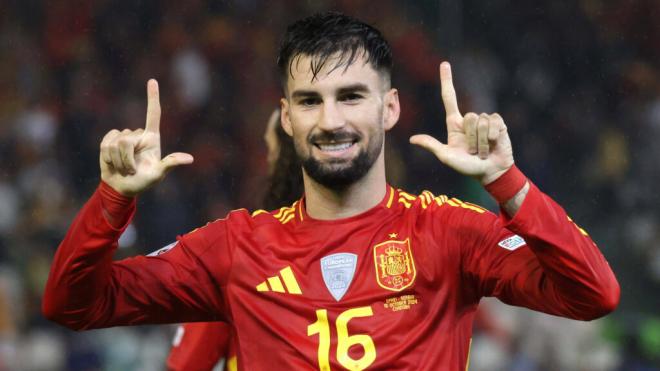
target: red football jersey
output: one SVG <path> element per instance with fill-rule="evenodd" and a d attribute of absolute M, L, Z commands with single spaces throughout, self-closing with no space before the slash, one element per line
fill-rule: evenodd
<path fill-rule="evenodd" d="M 236 362 L 235 351 L 230 350 L 231 328 L 226 322 L 195 322 L 179 325 L 173 340 L 172 348 L 166 362 L 168 371 L 207 371 L 212 370 L 224 359 L 225 370 L 232 371 L 236 370 Z"/>
<path fill-rule="evenodd" d="M 523 204 L 513 219 L 493 214 L 477 206 L 427 192 L 416 197 L 388 186 L 385 198 L 378 205 L 359 215 L 339 220 L 316 220 L 305 214 L 304 199 L 274 212 L 239 210 L 179 238 L 176 245 L 156 256 L 140 256 L 115 262 L 111 261 L 119 237 L 135 209 L 135 201 L 121 197 L 103 184 L 75 219 L 55 258 L 44 296 L 44 313 L 51 319 L 77 330 L 121 325 L 223 320 L 233 323 L 239 370 L 305 369 L 464 370 L 468 359 L 473 317 L 481 296 L 496 296 L 504 302 L 571 318 L 588 320 L 604 315 L 617 306 L 620 290 L 611 269 L 589 236 L 569 219 L 562 208 L 532 185 Z M 108 220 L 124 225 L 116 229 Z"/>

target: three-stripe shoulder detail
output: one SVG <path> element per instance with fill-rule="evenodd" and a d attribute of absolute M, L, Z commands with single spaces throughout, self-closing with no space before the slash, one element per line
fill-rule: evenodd
<path fill-rule="evenodd" d="M 406 208 L 410 208 L 417 204 L 418 204 L 422 207 L 423 211 L 432 206 L 437 207 L 441 207 L 446 206 L 467 209 L 479 213 L 483 213 L 487 210 L 477 205 L 459 200 L 461 199 L 450 197 L 443 195 L 435 196 L 432 192 L 425 190 L 419 195 L 415 196 L 399 189 L 397 198 L 398 202 Z"/>
<path fill-rule="evenodd" d="M 270 212 L 262 209 L 256 210 L 250 215 L 254 218 L 259 215 L 264 214 L 268 214 L 279 221 L 280 223 L 285 224 L 289 222 L 295 218 L 297 207 L 300 201 L 295 201 L 292 205 L 283 207 Z"/>

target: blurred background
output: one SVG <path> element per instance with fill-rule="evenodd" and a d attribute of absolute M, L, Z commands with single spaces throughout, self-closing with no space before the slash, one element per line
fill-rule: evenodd
<path fill-rule="evenodd" d="M 179 235 L 239 207 L 258 208 L 265 187 L 266 153 L 261 132 L 280 95 L 275 65 L 278 39 L 289 22 L 314 12 L 333 9 L 359 17 L 382 30 L 394 49 L 394 85 L 400 90 L 402 118 L 388 138 L 389 182 L 411 192 L 429 191 L 452 195 L 496 209 L 494 204 L 475 182 L 453 173 L 428 154 L 407 144 L 410 135 L 424 131 L 445 139 L 444 116 L 436 69 L 442 59 L 452 61 L 461 111 L 498 112 L 504 117 L 514 144 L 516 163 L 539 187 L 562 204 L 575 221 L 589 232 L 613 267 L 622 287 L 622 301 L 615 314 L 587 324 L 504 306 L 495 300 L 484 300 L 483 313 L 476 326 L 470 370 L 660 370 L 660 54 L 660 0 L 508 1 L 504 0 L 342 1 L 205 1 L 201 0 L 75 1 L 2 0 L 0 7 L 0 370 L 162 370 L 174 329 L 170 326 L 148 326 L 73 333 L 45 320 L 40 313 L 40 300 L 53 254 L 69 223 L 99 182 L 98 149 L 102 136 L 111 129 L 136 128 L 144 126 L 146 79 L 156 77 L 161 87 L 163 153 L 186 151 L 196 156 L 194 165 L 173 171 L 162 184 L 140 197 L 138 216 L 121 241 L 120 256 L 145 254 L 167 244 Z"/>

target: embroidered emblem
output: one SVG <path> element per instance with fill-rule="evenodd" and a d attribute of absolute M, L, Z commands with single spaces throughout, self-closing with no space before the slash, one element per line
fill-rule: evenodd
<path fill-rule="evenodd" d="M 526 245 L 526 243 L 523 238 L 517 235 L 513 235 L 513 236 L 507 238 L 499 242 L 498 245 L 503 248 L 507 250 L 513 251 L 525 245 Z"/>
<path fill-rule="evenodd" d="M 167 252 L 173 248 L 177 243 L 177 241 L 175 241 L 147 255 L 148 257 L 158 256 Z"/>
<path fill-rule="evenodd" d="M 390 240 L 374 246 L 374 259 L 378 284 L 385 289 L 398 292 L 412 285 L 416 276 L 416 270 L 409 239 L 404 241 Z"/>
<path fill-rule="evenodd" d="M 338 301 L 344 296 L 350 285 L 354 276 L 357 264 L 357 255 L 350 253 L 336 253 L 322 258 L 320 262 L 323 279 L 326 286 L 333 297 Z"/>

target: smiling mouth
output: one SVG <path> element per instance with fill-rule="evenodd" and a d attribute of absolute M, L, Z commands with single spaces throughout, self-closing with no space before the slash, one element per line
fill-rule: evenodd
<path fill-rule="evenodd" d="M 338 152 L 346 150 L 353 146 L 356 142 L 357 141 L 350 141 L 352 142 L 332 143 L 314 143 L 314 145 L 322 151 L 325 152 Z"/>

